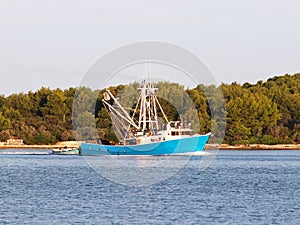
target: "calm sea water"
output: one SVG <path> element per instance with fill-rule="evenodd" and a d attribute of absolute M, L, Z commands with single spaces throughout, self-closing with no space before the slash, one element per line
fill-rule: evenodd
<path fill-rule="evenodd" d="M 0 155 L 0 224 L 148 224 L 300 224 L 300 151 L 220 151 L 212 164 L 205 171 L 200 171 L 196 165 L 199 158 L 192 158 L 187 167 L 168 179 L 148 187 L 137 188 L 129 187 L 114 183 L 102 177 L 89 167 L 84 158 L 79 156 L 29 155 Z"/>

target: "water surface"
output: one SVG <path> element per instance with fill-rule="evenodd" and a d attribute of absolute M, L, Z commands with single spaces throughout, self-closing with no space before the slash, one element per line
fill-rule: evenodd
<path fill-rule="evenodd" d="M 5 224 L 74 224 L 78 223 L 93 224 L 300 224 L 299 214 L 300 210 L 300 151 L 220 151 L 214 162 L 204 172 L 198 169 L 199 158 L 192 158 L 186 168 L 170 178 L 159 183 L 146 187 L 134 188 L 117 184 L 102 177 L 91 168 L 81 156 L 37 155 L 0 155 L 0 223 Z"/>

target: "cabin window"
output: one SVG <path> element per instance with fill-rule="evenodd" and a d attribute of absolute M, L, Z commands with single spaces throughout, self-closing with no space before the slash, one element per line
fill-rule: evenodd
<path fill-rule="evenodd" d="M 179 132 L 177 131 L 172 131 L 171 134 L 173 136 L 178 136 L 179 134 Z"/>

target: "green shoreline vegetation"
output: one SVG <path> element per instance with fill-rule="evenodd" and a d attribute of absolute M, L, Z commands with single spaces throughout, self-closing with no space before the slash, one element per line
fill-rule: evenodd
<path fill-rule="evenodd" d="M 208 105 L 215 100 L 209 96 L 205 96 L 203 90 L 214 92 L 217 88 L 222 90 L 226 104 L 226 131 L 223 143 L 231 145 L 238 145 L 265 144 L 269 145 L 282 144 L 300 144 L 300 73 L 292 75 L 276 76 L 265 81 L 259 81 L 255 84 L 245 83 L 241 85 L 235 82 L 231 84 L 222 84 L 218 87 L 199 85 L 196 88 L 185 90 L 193 101 L 199 117 L 200 125 L 197 129 L 202 132 L 209 132 L 214 121 L 210 121 L 211 110 L 224 111 L 225 109 L 213 109 Z M 0 95 L 0 141 L 4 142 L 12 136 L 24 140 L 24 144 L 31 145 L 52 145 L 60 141 L 71 141 L 75 140 L 72 123 L 72 113 L 73 99 L 76 92 L 75 87 L 64 90 L 58 89 L 53 90 L 43 87 L 35 92 L 13 94 L 8 96 Z M 96 118 L 96 125 L 101 139 L 116 140 L 110 118 L 101 102 L 104 91 L 101 91 L 97 99 L 95 116 L 90 112 L 85 110 L 95 103 L 85 101 L 86 96 L 96 93 L 91 90 L 86 89 L 79 93 L 82 104 L 75 113 L 81 114 L 74 123 L 82 129 L 89 129 L 84 125 L 89 120 Z M 170 119 L 178 119 L 178 113 L 170 103 L 161 99 L 165 112 Z M 183 97 L 175 90 L 183 89 L 181 85 L 172 83 L 172 96 L 167 96 L 179 102 Z M 116 87 L 110 87 L 111 92 L 116 94 L 125 88 L 134 88 L 127 85 L 120 85 Z M 161 91 L 167 86 L 164 82 L 158 84 Z M 220 129 L 225 128 L 225 122 L 219 123 Z M 214 138 L 219 138 L 217 133 Z M 182 104 L 184 108 L 184 100 Z"/>

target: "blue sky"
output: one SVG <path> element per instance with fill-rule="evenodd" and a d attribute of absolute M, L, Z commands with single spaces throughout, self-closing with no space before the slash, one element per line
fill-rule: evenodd
<path fill-rule="evenodd" d="M 146 40 L 156 40 L 170 42 L 184 47 L 195 53 L 210 69 L 218 82 L 230 83 L 234 81 L 241 83 L 248 81 L 253 83 L 275 75 L 300 72 L 300 42 L 299 15 L 300 2 L 296 0 L 260 0 L 247 1 L 243 0 L 202 0 L 195 1 L 161 0 L 143 1 L 145 0 L 110 1 L 89 0 L 85 1 L 71 0 L 0 0 L 0 94 L 8 95 L 12 93 L 25 92 L 38 89 L 42 86 L 53 88 L 65 88 L 78 85 L 84 73 L 93 62 L 112 49 L 131 42 Z"/>

